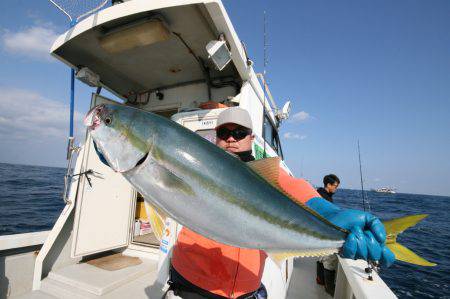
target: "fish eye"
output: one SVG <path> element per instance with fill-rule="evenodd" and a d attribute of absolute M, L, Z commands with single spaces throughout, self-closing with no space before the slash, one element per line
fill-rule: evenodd
<path fill-rule="evenodd" d="M 105 124 L 108 126 L 112 123 L 112 117 L 111 116 L 107 116 L 104 120 Z"/>

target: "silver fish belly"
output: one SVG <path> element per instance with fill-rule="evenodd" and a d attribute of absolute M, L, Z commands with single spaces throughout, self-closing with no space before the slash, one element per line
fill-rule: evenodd
<path fill-rule="evenodd" d="M 178 222 L 207 237 L 222 243 L 238 247 L 263 249 L 269 251 L 289 251 L 328 248 L 339 248 L 342 244 L 342 234 L 316 218 L 310 214 L 270 185 L 256 178 L 250 179 L 243 173 L 235 173 L 229 176 L 231 181 L 217 182 L 220 177 L 219 173 L 223 174 L 230 170 L 224 164 L 230 163 L 216 163 L 216 174 L 212 177 L 207 175 L 212 171 L 191 170 L 181 167 L 177 168 L 173 165 L 169 168 L 150 156 L 142 165 L 124 174 L 129 181 L 148 201 L 160 207 Z M 192 157 L 187 152 L 181 156 Z M 232 162 L 243 163 L 237 160 Z"/>

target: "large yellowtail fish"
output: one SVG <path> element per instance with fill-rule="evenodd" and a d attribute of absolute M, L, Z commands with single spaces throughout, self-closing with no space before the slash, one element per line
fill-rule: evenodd
<path fill-rule="evenodd" d="M 116 105 L 101 105 L 94 108 L 87 114 L 85 122 L 98 149 L 104 156 L 112 169 L 122 174 L 147 201 L 161 209 L 177 222 L 206 237 L 222 243 L 237 247 L 261 249 L 280 260 L 289 256 L 316 256 L 327 255 L 338 251 L 344 242 L 348 232 L 334 225 L 304 205 L 297 203 L 278 187 L 274 180 L 270 179 L 271 173 L 278 170 L 278 163 L 273 168 L 267 165 L 274 165 L 273 159 L 264 159 L 245 164 L 191 131 L 176 123 L 160 116 L 134 108 Z M 400 260 L 423 265 L 433 265 L 396 243 L 396 235 L 408 227 L 418 222 L 423 216 L 414 216 L 390 221 L 386 225 L 389 247 Z"/>

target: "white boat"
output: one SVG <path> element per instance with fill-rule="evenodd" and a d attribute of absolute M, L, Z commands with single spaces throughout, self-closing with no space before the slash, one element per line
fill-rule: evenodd
<path fill-rule="evenodd" d="M 373 191 L 377 192 L 378 193 L 383 193 L 396 194 L 395 189 L 386 187 L 381 187 L 383 188 L 374 189 Z"/>
<path fill-rule="evenodd" d="M 168 117 L 208 138 L 212 138 L 217 116 L 225 108 L 211 109 L 220 106 L 210 102 L 201 109 L 201 103 L 210 101 L 239 106 L 250 111 L 256 136 L 253 153 L 258 156 L 283 156 L 278 130 L 282 120 L 287 117 L 289 104 L 282 110 L 277 108 L 268 88 L 261 84 L 262 76 L 255 73 L 250 60 L 220 0 L 131 0 L 102 10 L 84 19 L 58 38 L 50 50 L 52 55 L 75 70 L 81 80 L 95 86 L 105 88 L 122 100 L 120 104 L 100 94 L 100 88 L 92 96 L 92 106 L 102 103 L 134 106 Z M 76 155 L 74 174 L 83 174 L 69 177 L 65 206 L 51 231 L 5 236 L 0 236 L 0 293 L 3 298 L 160 298 L 167 286 L 169 254 L 180 227 L 169 218 L 165 218 L 164 242 L 160 242 L 145 221 L 152 208 L 141 201 L 139 195 L 123 177 L 102 164 L 94 150 L 90 136 L 86 135 L 79 150 L 72 150 Z M 270 299 L 287 298 L 329 298 L 322 287 L 315 283 L 315 258 L 289 259 L 280 269 L 269 257 L 266 262 L 263 278 Z M 395 298 L 394 293 L 374 271 L 372 281 L 365 272 L 366 262 L 339 259 L 335 298 Z M 218 57 L 218 71 L 213 62 L 215 49 L 226 55 L 229 48 L 230 62 L 223 56 Z"/>

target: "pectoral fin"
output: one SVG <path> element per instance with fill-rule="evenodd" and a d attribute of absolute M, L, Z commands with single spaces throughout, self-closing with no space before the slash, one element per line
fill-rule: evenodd
<path fill-rule="evenodd" d="M 180 178 L 171 172 L 165 169 L 161 169 L 161 170 L 158 174 L 158 178 L 159 184 L 163 187 L 170 190 L 177 190 L 181 192 L 191 196 L 195 196 L 196 195 L 194 190 L 185 182 Z"/>

